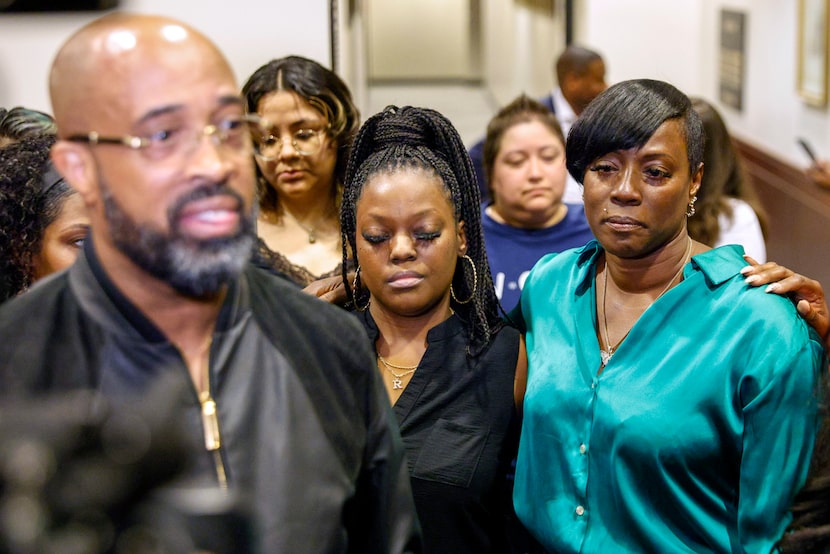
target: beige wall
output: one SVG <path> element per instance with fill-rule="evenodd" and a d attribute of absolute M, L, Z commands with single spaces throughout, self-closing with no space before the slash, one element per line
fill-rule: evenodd
<path fill-rule="evenodd" d="M 740 112 L 720 106 L 734 134 L 801 166 L 807 161 L 794 142 L 799 135 L 811 141 L 822 156 L 830 157 L 830 116 L 827 109 L 809 108 L 796 93 L 796 0 L 580 0 L 577 5 L 577 40 L 598 49 L 607 59 L 610 82 L 641 76 L 670 80 L 688 93 L 705 96 L 717 104 L 718 30 L 720 10 L 725 7 L 746 11 L 748 23 L 744 110 Z M 416 3 L 432 23 L 420 28 L 419 39 L 439 43 L 451 20 L 457 29 L 470 29 L 470 22 L 460 20 L 478 2 L 481 42 L 471 33 L 457 32 L 455 46 L 467 43 L 467 52 L 444 50 L 423 55 L 414 46 L 391 57 L 404 67 L 419 57 L 437 65 L 455 58 L 449 65 L 459 69 L 463 57 L 492 93 L 494 109 L 523 91 L 538 97 L 554 85 L 550 63 L 564 45 L 564 21 L 560 12 L 564 2 L 537 0 L 430 0 Z M 214 0 L 122 0 L 122 9 L 169 14 L 185 20 L 210 35 L 227 54 L 241 81 L 266 60 L 291 53 L 303 54 L 330 66 L 328 0 L 288 1 L 236 0 L 232 5 Z M 0 106 L 24 105 L 49 111 L 46 83 L 48 67 L 57 48 L 74 30 L 98 14 L 65 14 L 57 15 L 0 15 Z M 397 6 L 407 0 L 340 0 L 340 72 L 353 91 L 359 106 L 366 108 L 368 74 L 367 4 L 383 2 Z M 347 14 L 350 6 L 358 12 Z"/>
<path fill-rule="evenodd" d="M 564 18 L 561 11 L 553 12 L 552 3 L 561 8 L 564 2 L 516 2 L 508 0 L 492 0 L 484 2 L 483 13 L 482 47 L 484 63 L 484 79 L 497 105 L 505 104 L 523 91 L 535 97 L 543 95 L 556 85 L 552 70 L 553 60 L 564 47 Z"/>
<path fill-rule="evenodd" d="M 338 4 L 339 11 L 337 20 L 339 41 L 337 67 L 337 72 L 349 86 L 357 106 L 363 117 L 368 113 L 368 57 L 366 43 L 367 34 L 365 24 L 365 17 L 359 1 L 341 0 Z"/>
<path fill-rule="evenodd" d="M 471 42 L 471 9 L 470 0 L 372 0 L 367 2 L 368 58 L 369 62 L 368 75 L 370 80 L 446 79 L 477 79 Z"/>
<path fill-rule="evenodd" d="M 197 27 L 215 41 L 228 57 L 241 83 L 258 67 L 273 58 L 289 54 L 301 54 L 330 66 L 329 0 L 271 0 L 267 2 L 256 0 L 236 0 L 229 2 L 214 0 L 121 0 L 121 10 L 170 15 Z M 50 111 L 47 87 L 48 68 L 60 44 L 82 25 L 104 13 L 102 11 L 68 14 L 0 15 L 0 106 L 7 107 L 18 105 Z"/>
<path fill-rule="evenodd" d="M 763 149 L 797 165 L 803 165 L 808 162 L 795 143 L 796 136 L 805 136 L 824 157 L 830 157 L 830 117 L 827 110 L 808 107 L 796 94 L 797 18 L 797 0 L 674 0 L 667 2 L 652 0 L 583 0 L 579 30 L 580 38 L 601 50 L 606 58 L 611 81 L 640 77 L 658 78 L 672 82 L 689 94 L 704 96 L 718 105 L 733 133 Z M 718 104 L 719 23 L 723 7 L 747 13 L 746 59 L 743 110 L 739 111 Z"/>
<path fill-rule="evenodd" d="M 645 77 L 669 81 L 685 91 L 697 90 L 701 88 L 702 56 L 702 39 L 707 40 L 702 31 L 702 18 L 703 12 L 701 0 L 672 0 L 668 2 L 656 0 L 583 0 L 585 11 L 580 15 L 583 19 L 579 41 L 600 51 L 606 59 L 609 82 Z"/>

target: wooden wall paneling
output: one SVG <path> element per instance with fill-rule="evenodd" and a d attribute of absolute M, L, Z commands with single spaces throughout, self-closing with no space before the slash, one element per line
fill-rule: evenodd
<path fill-rule="evenodd" d="M 748 176 L 752 181 L 769 218 L 769 236 L 766 243 L 768 260 L 775 261 L 798 272 L 821 281 L 826 289 L 830 291 L 830 191 L 821 189 L 808 180 L 802 170 L 746 142 L 736 139 L 735 143 L 743 159 Z"/>

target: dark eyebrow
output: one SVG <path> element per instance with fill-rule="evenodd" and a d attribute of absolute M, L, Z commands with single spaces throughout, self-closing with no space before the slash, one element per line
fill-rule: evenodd
<path fill-rule="evenodd" d="M 234 95 L 228 95 L 219 97 L 218 102 L 221 108 L 230 105 L 237 105 L 241 107 L 243 106 L 243 100 L 240 96 Z"/>
<path fill-rule="evenodd" d="M 320 125 L 326 126 L 328 123 L 327 119 L 321 113 L 315 117 L 309 117 L 302 115 L 297 119 L 287 123 L 288 128 L 301 129 L 313 127 Z"/>
<path fill-rule="evenodd" d="M 409 218 L 416 219 L 439 214 L 439 208 L 429 207 L 410 215 Z M 382 214 L 373 213 L 370 211 L 367 215 L 376 222 L 385 223 L 389 221 L 398 221 L 398 216 L 386 216 Z"/>
<path fill-rule="evenodd" d="M 147 112 L 135 122 L 135 126 L 139 126 L 156 118 L 183 110 L 184 106 L 180 104 L 175 104 L 156 108 Z"/>
<path fill-rule="evenodd" d="M 142 116 L 136 123 L 136 125 L 140 125 L 158 117 L 182 111 L 186 107 L 182 104 L 173 104 L 171 105 L 163 106 L 149 111 Z M 241 107 L 244 104 L 242 98 L 236 95 L 227 95 L 219 97 L 218 102 L 220 109 L 230 105 L 236 105 Z"/>
<path fill-rule="evenodd" d="M 646 162 L 650 162 L 655 160 L 660 161 L 665 161 L 673 163 L 677 163 L 678 160 L 685 160 L 685 157 L 681 157 L 675 156 L 673 153 L 663 150 L 655 152 L 646 152 L 642 154 L 642 159 Z"/>
<path fill-rule="evenodd" d="M 303 118 L 296 121 L 291 124 L 293 125 L 310 125 L 322 123 L 325 123 L 324 117 L 319 119 L 315 119 Z"/>

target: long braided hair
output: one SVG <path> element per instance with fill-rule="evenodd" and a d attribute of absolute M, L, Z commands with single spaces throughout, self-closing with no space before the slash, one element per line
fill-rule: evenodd
<path fill-rule="evenodd" d="M 469 338 L 467 354 L 474 357 L 485 350 L 504 322 L 500 316 L 500 308 L 495 292 L 485 250 L 481 223 L 479 190 L 472 164 L 461 139 L 449 120 L 437 111 L 425 108 L 391 106 L 368 119 L 360 129 L 353 145 L 347 168 L 340 214 L 344 264 L 357 251 L 356 234 L 356 206 L 366 183 L 375 175 L 409 169 L 419 169 L 434 173 L 442 180 L 454 209 L 456 222 L 464 221 L 467 244 L 467 254 L 474 262 L 477 284 L 467 261 L 459 259 L 451 282 L 457 298 L 473 298 L 470 302 L 462 304 L 451 298 L 451 306 L 465 323 Z M 356 291 L 344 273 L 344 283 L 348 298 L 356 307 L 368 303 L 369 292 L 361 287 L 358 274 Z"/>

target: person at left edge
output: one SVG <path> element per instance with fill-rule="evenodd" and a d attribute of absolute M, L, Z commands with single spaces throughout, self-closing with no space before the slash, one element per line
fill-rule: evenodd
<path fill-rule="evenodd" d="M 54 136 L 45 134 L 22 139 L 0 148 L 0 303 L 23 292 L 38 280 L 71 265 L 74 261 L 88 232 L 88 220 L 82 199 L 48 163 L 50 149 L 55 140 Z"/>
<path fill-rule="evenodd" d="M 60 136 L 51 153 L 57 169 L 82 195 L 92 224 L 89 237 L 73 267 L 0 308 L 0 392 L 3 396 L 28 397 L 88 388 L 108 397 L 144 393 L 163 376 L 180 375 L 191 382 L 193 395 L 182 416 L 204 446 L 192 470 L 192 481 L 200 486 L 226 488 L 250 500 L 257 545 L 262 552 L 399 552 L 420 550 L 419 531 L 399 434 L 362 329 L 345 313 L 301 293 L 291 284 L 251 265 L 255 182 L 250 134 L 258 118 L 246 115 L 232 71 L 224 57 L 204 35 L 177 21 L 158 16 L 115 13 L 93 21 L 72 36 L 60 49 L 51 69 L 50 93 Z"/>

